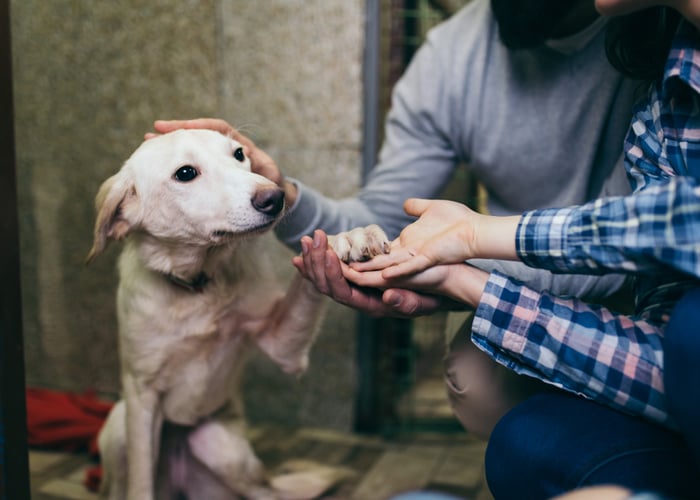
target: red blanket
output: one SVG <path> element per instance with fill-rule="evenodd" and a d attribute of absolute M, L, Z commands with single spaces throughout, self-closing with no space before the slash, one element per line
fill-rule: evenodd
<path fill-rule="evenodd" d="M 98 458 L 97 436 L 111 408 L 113 403 L 98 399 L 93 391 L 80 394 L 62 392 L 36 388 L 26 388 L 28 446 L 65 450 L 69 451 L 88 450 L 93 457 Z M 99 484 L 101 473 L 100 466 L 88 470 L 85 486 L 94 491 Z"/>

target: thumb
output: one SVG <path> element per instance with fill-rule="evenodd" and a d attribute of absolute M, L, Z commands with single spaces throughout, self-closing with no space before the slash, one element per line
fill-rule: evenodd
<path fill-rule="evenodd" d="M 414 317 L 433 313 L 439 309 L 441 301 L 440 297 L 421 294 L 405 289 L 386 289 L 381 300 L 397 314 L 401 317 Z"/>
<path fill-rule="evenodd" d="M 404 211 L 409 215 L 420 217 L 425 210 L 430 206 L 431 200 L 426 199 L 414 198 L 408 198 L 404 203 Z"/>
<path fill-rule="evenodd" d="M 162 134 L 171 132 L 179 129 L 186 128 L 187 120 L 156 120 L 153 125 L 154 129 L 158 132 Z"/>

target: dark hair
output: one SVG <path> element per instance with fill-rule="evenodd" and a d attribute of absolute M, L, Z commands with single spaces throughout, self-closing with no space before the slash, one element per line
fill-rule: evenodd
<path fill-rule="evenodd" d="M 541 45 L 553 35 L 560 21 L 568 15 L 578 0 L 491 0 L 491 7 L 498 27 L 500 39 L 507 48 L 514 50 L 535 48 Z"/>
<path fill-rule="evenodd" d="M 606 37 L 606 48 L 607 56 L 611 64 L 623 74 L 634 79 L 653 81 L 662 77 L 672 40 L 675 34 L 682 17 L 677 11 L 671 8 L 656 6 L 626 15 L 612 18 L 608 23 Z"/>

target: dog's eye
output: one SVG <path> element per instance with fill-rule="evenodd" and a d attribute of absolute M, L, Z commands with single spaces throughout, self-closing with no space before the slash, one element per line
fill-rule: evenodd
<path fill-rule="evenodd" d="M 192 166 L 186 165 L 181 167 L 175 172 L 174 176 L 176 180 L 183 182 L 188 182 L 193 180 L 198 174 L 197 170 Z"/>
<path fill-rule="evenodd" d="M 242 162 L 245 160 L 245 156 L 242 148 L 240 147 L 233 151 L 233 157 L 240 162 Z"/>

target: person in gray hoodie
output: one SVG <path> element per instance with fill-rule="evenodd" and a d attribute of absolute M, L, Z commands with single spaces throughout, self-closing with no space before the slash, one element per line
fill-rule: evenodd
<path fill-rule="evenodd" d="M 605 55 L 605 20 L 599 17 L 591 0 L 474 0 L 431 32 L 394 89 L 378 163 L 356 196 L 332 200 L 297 179 L 285 178 L 271 158 L 222 120 L 156 121 L 155 132 L 163 133 L 179 128 L 214 128 L 245 142 L 255 170 L 284 186 L 289 211 L 275 232 L 281 241 L 304 254 L 294 264 L 319 290 L 337 301 L 372 315 L 415 316 L 457 306 L 430 295 L 395 289 L 376 291 L 354 287 L 341 277 L 338 259 L 327 248 L 326 235 L 373 223 L 379 224 L 393 240 L 412 219 L 401 208 L 406 197 L 433 198 L 439 195 L 461 163 L 465 163 L 488 193 L 488 211 L 495 215 L 515 215 L 531 209 L 580 204 L 603 195 L 629 194 L 622 161 L 622 144 L 629 124 L 637 83 L 622 76 L 608 62 Z M 532 387 L 510 388 L 521 385 L 518 377 L 485 358 L 464 338 L 464 331 L 454 339 L 445 370 L 454 411 L 466 428 L 485 437 L 503 414 L 532 392 Z M 516 278 L 531 287 L 561 295 L 572 295 L 598 302 L 618 291 L 626 281 L 623 276 L 556 275 L 515 262 L 481 260 L 471 262 L 485 270 L 496 270 Z"/>
<path fill-rule="evenodd" d="M 599 196 L 630 193 L 622 164 L 622 145 L 631 114 L 636 83 L 621 76 L 605 58 L 605 21 L 596 13 L 592 0 L 473 0 L 449 19 L 430 31 L 394 90 L 378 162 L 355 197 L 331 199 L 299 180 L 284 177 L 271 158 L 222 120 L 156 121 L 155 130 L 161 134 L 181 127 L 217 129 L 247 143 L 253 167 L 285 187 L 288 213 L 275 230 L 279 239 L 295 250 L 301 250 L 302 238 L 319 229 L 331 234 L 374 223 L 379 224 L 392 239 L 412 220 L 402 209 L 403 200 L 410 197 L 429 198 L 438 196 L 461 164 L 465 164 L 488 193 L 488 212 L 497 215 L 514 215 L 530 209 L 579 204 Z M 486 438 L 500 416 L 533 390 L 531 382 L 499 367 L 474 347 L 463 333 L 469 328 L 469 317 L 458 335 L 454 331 L 446 368 L 448 390 L 455 414 L 468 430 Z M 383 295 L 351 287 L 347 282 L 329 282 L 322 273 L 315 273 L 317 287 L 335 300 L 373 315 L 415 316 L 451 306 L 433 297 L 404 290 L 389 290 Z M 519 263 L 482 260 L 474 263 L 486 270 L 497 270 L 519 279 L 536 289 L 599 301 L 619 290 L 625 281 L 623 275 L 595 276 L 564 276 L 533 269 Z"/>

